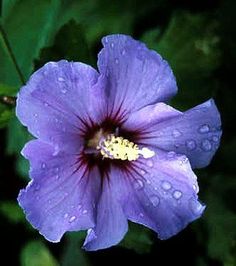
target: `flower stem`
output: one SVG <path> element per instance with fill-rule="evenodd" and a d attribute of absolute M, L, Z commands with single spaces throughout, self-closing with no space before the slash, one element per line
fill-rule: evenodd
<path fill-rule="evenodd" d="M 23 85 L 25 85 L 25 80 L 23 75 L 20 69 L 14 54 L 9 41 L 6 33 L 1 24 L 0 25 L 0 32 L 2 36 L 3 40 L 5 44 L 9 54 L 14 65 L 20 80 Z"/>

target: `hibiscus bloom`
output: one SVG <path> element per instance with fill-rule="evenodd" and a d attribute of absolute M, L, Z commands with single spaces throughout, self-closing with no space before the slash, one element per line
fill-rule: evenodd
<path fill-rule="evenodd" d="M 128 220 L 143 225 L 157 232 L 159 238 L 166 239 L 176 234 L 203 213 L 205 206 L 198 201 L 198 188 L 197 179 L 191 168 L 207 166 L 218 147 L 221 135 L 220 115 L 212 99 L 185 112 L 181 112 L 165 104 L 177 91 L 175 78 L 167 62 L 157 53 L 148 49 L 144 44 L 124 35 L 112 35 L 103 38 L 102 42 L 104 47 L 98 55 L 98 72 L 87 64 L 65 61 L 49 62 L 33 74 L 27 84 L 19 92 L 16 111 L 18 118 L 36 138 L 26 144 L 22 152 L 23 156 L 30 161 L 30 174 L 31 180 L 26 188 L 20 191 L 18 199 L 20 205 L 23 209 L 29 222 L 49 241 L 58 242 L 66 231 L 88 230 L 84 246 L 85 250 L 95 250 L 109 247 L 121 241 L 128 229 Z"/>

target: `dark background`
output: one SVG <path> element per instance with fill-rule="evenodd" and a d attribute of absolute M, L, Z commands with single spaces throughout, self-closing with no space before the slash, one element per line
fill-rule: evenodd
<path fill-rule="evenodd" d="M 1 265 L 47 266 L 62 265 L 68 266 L 125 264 L 140 265 L 163 265 L 232 266 L 236 265 L 236 182 L 235 177 L 236 159 L 236 138 L 234 128 L 236 110 L 235 71 L 236 50 L 235 41 L 236 32 L 235 21 L 236 2 L 232 0 L 218 1 L 198 1 L 130 0 L 126 1 L 90 0 L 70 1 L 50 0 L 35 1 L 31 0 L 0 1 L 1 11 L 0 54 L 0 132 L 0 253 Z M 147 46 L 159 52 L 170 64 L 177 78 L 179 93 L 171 102 L 174 107 L 185 110 L 213 97 L 221 113 L 223 128 L 221 145 L 211 164 L 206 168 L 195 171 L 199 179 L 200 197 L 207 207 L 204 215 L 176 236 L 166 241 L 158 241 L 155 234 L 143 227 L 131 224 L 129 232 L 123 241 L 118 246 L 95 252 L 84 252 L 80 248 L 85 233 L 67 233 L 59 244 L 52 244 L 44 240 L 26 221 L 16 201 L 19 190 L 28 182 L 28 165 L 19 152 L 30 137 L 26 131 L 16 120 L 14 114 L 14 105 L 3 103 L 3 95 L 14 96 L 22 85 L 22 79 L 27 80 L 32 72 L 47 62 L 62 59 L 81 61 L 96 66 L 97 53 L 101 48 L 100 40 L 103 36 L 112 33 L 125 33 L 145 42 Z M 19 67 L 17 71 L 11 52 L 14 56 Z"/>

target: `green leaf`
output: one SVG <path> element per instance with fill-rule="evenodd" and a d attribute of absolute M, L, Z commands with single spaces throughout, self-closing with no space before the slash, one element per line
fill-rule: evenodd
<path fill-rule="evenodd" d="M 50 60 L 53 61 L 58 61 L 62 59 L 62 58 L 66 59 L 70 61 L 78 61 L 87 63 L 91 64 L 92 62 L 84 32 L 81 26 L 75 20 L 71 20 L 63 26 L 58 32 L 55 37 L 53 45 L 42 49 L 40 55 L 39 60 L 35 60 L 36 69 L 40 67 Z"/>
<path fill-rule="evenodd" d="M 207 202 L 207 207 L 203 216 L 201 220 L 205 230 L 203 231 L 198 230 L 199 243 L 202 245 L 203 242 L 209 258 L 213 259 L 222 263 L 222 265 L 235 265 L 236 243 L 236 235 L 235 226 L 236 222 L 235 203 L 235 197 L 236 181 L 234 176 L 228 176 L 223 174 L 218 176 L 208 176 L 206 182 L 205 186 L 207 186 L 206 191 L 204 202 Z"/>
<path fill-rule="evenodd" d="M 149 230 L 142 226 L 137 224 L 131 223 L 129 225 L 129 230 L 122 242 L 119 245 L 126 248 L 131 249 L 140 254 L 149 253 L 153 242 L 152 242 L 150 234 L 150 230 Z"/>
<path fill-rule="evenodd" d="M 14 96 L 17 92 L 18 88 L 16 87 L 11 86 L 4 84 L 0 83 L 0 97 L 1 95 L 8 96 Z"/>
<path fill-rule="evenodd" d="M 20 256 L 21 266 L 55 266 L 59 265 L 54 258 L 47 247 L 40 241 L 32 241 L 28 243 L 27 243 L 22 250 Z"/>
<path fill-rule="evenodd" d="M 4 105 L 0 104 L 0 128 L 2 128 L 6 126 L 7 126 L 8 123 L 12 118 L 14 114 L 13 110 L 6 108 Z"/>
<path fill-rule="evenodd" d="M 26 79 L 28 78 L 33 69 L 33 59 L 37 57 L 41 48 L 46 44 L 53 29 L 57 18 L 56 17 L 58 10 L 60 1 L 52 0 L 45 0 L 39 1 L 36 6 L 35 1 L 27 0 L 20 1 L 16 1 L 7 12 L 3 11 L 5 15 L 3 18 L 3 26 L 8 38 L 17 61 L 22 72 Z M 17 75 L 13 64 L 8 52 L 4 46 L 2 39 L 0 45 L 1 62 L 0 71 L 0 81 L 10 85 L 17 86 L 21 85 L 20 81 Z"/>
<path fill-rule="evenodd" d="M 178 86 L 180 89 L 178 93 L 176 104 L 187 108 L 211 97 L 217 92 L 217 81 L 213 77 L 213 73 L 220 64 L 220 59 L 219 36 L 217 32 L 218 28 L 217 21 L 213 20 L 206 15 L 202 14 L 192 14 L 184 12 L 179 12 L 174 14 L 166 30 L 160 38 L 159 31 L 152 31 L 152 38 L 150 38 L 150 34 L 145 34 L 143 40 L 147 42 L 149 46 L 161 54 L 170 64 L 177 79 Z"/>
<path fill-rule="evenodd" d="M 7 219 L 13 223 L 25 222 L 25 218 L 23 212 L 19 206 L 16 202 L 8 201 L 2 201 L 4 202 L 0 202 L 0 211 Z"/>
<path fill-rule="evenodd" d="M 87 233 L 79 231 L 81 232 L 68 233 L 66 237 L 67 245 L 65 245 L 65 249 L 61 260 L 61 266 L 73 266 L 77 265 L 82 266 L 89 266 L 90 264 L 86 253 L 81 247 L 84 240 L 86 236 L 86 234 Z"/>

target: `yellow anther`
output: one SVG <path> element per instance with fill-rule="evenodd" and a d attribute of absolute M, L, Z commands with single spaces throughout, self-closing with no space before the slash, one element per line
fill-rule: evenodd
<path fill-rule="evenodd" d="M 112 134 L 108 135 L 106 139 L 101 140 L 98 146 L 97 147 L 98 150 L 100 150 L 101 154 L 104 158 L 116 159 L 132 161 L 137 160 L 141 154 L 144 158 L 150 158 L 154 156 L 156 152 L 149 150 L 151 149 L 145 148 L 139 149 L 138 145 L 122 137 L 117 137 Z"/>

